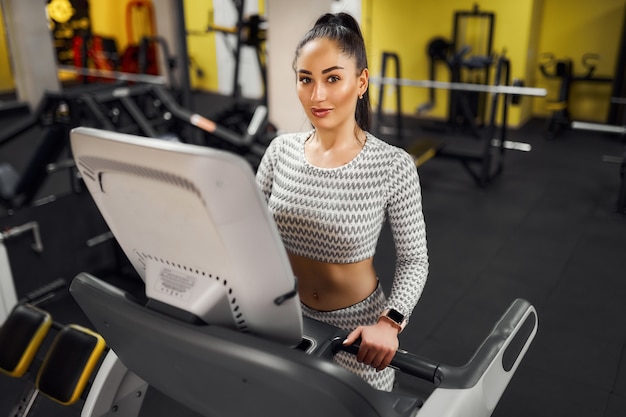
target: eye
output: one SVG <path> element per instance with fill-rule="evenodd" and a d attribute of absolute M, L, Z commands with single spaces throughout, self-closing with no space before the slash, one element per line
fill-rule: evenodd
<path fill-rule="evenodd" d="M 336 75 L 333 75 L 328 78 L 328 82 L 333 83 L 334 83 L 340 80 L 340 77 Z"/>
<path fill-rule="evenodd" d="M 307 84 L 311 82 L 311 79 L 308 77 L 300 77 L 299 80 L 299 82 L 303 84 Z"/>

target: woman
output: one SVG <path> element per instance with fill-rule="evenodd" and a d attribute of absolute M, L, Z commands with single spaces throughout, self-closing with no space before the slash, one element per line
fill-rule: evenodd
<path fill-rule="evenodd" d="M 360 348 L 356 356 L 341 352 L 334 357 L 336 362 L 361 376 L 375 388 L 388 391 L 393 387 L 394 371 L 388 366 L 398 347 L 398 338 L 419 298 L 427 278 L 428 262 L 419 180 L 413 159 L 404 150 L 391 146 L 368 133 L 370 110 L 368 91 L 369 76 L 364 42 L 357 22 L 346 13 L 323 15 L 297 46 L 294 63 L 298 97 L 315 130 L 309 132 L 281 135 L 271 142 L 257 171 L 257 182 L 265 195 L 287 251 L 298 285 L 304 315 L 351 331 L 344 343 L 350 345 L 360 338 Z M 383 292 L 373 266 L 373 258 L 378 238 L 385 219 L 390 223 L 397 252 L 395 275 L 389 299 Z"/>

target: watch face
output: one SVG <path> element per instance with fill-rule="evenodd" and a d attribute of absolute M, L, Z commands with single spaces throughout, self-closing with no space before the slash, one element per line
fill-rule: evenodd
<path fill-rule="evenodd" d="M 399 324 L 401 324 L 404 320 L 404 315 L 401 314 L 401 313 L 394 309 L 390 309 L 387 314 L 388 317 L 395 322 Z"/>

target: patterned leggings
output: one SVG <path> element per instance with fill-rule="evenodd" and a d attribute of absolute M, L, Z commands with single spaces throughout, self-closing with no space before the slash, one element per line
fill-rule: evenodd
<path fill-rule="evenodd" d="M 302 311 L 304 316 L 350 331 L 361 325 L 372 325 L 376 323 L 382 310 L 383 311 L 386 299 L 380 283 L 375 291 L 364 300 L 354 305 L 345 308 L 332 311 L 318 311 L 310 308 L 302 304 Z M 395 371 L 389 367 L 379 372 L 373 367 L 357 362 L 356 356 L 346 352 L 339 352 L 334 357 L 334 362 L 346 369 L 360 376 L 367 382 L 375 388 L 380 390 L 391 391 L 394 383 Z"/>

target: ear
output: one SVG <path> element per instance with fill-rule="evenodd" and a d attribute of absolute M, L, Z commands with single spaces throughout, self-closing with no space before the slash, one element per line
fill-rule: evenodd
<path fill-rule="evenodd" d="M 367 91 L 369 83 L 369 70 L 365 67 L 358 77 L 359 95 L 362 96 Z"/>

